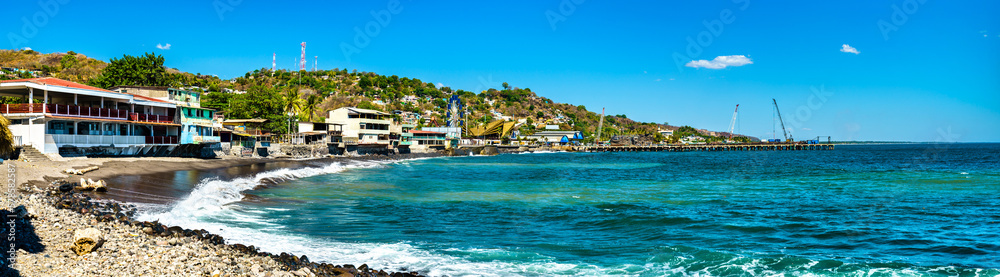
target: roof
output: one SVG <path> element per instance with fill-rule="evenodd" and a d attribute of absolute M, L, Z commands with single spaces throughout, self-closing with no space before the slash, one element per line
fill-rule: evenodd
<path fill-rule="evenodd" d="M 415 134 L 438 134 L 443 135 L 446 133 L 430 131 L 418 130 L 411 130 L 410 133 Z"/>
<path fill-rule="evenodd" d="M 10 80 L 0 81 L 0 83 L 8 83 L 29 82 L 42 85 L 58 86 L 77 89 L 81 89 L 97 91 L 131 95 L 135 99 L 146 101 L 172 104 L 170 102 L 148 97 L 127 93 L 116 92 L 74 82 L 51 77 L 42 77 L 40 78 Z"/>
<path fill-rule="evenodd" d="M 136 99 L 147 101 L 165 103 L 173 103 L 171 102 L 170 102 L 153 98 L 139 95 L 129 93 L 125 93 L 131 95 Z"/>
<path fill-rule="evenodd" d="M 324 131 L 310 131 L 308 132 L 299 132 L 299 134 L 310 135 L 323 135 L 328 133 Z"/>
<path fill-rule="evenodd" d="M 300 124 L 306 123 L 316 125 L 346 125 L 342 123 L 338 123 L 320 122 L 316 122 L 302 121 L 297 122 Z"/>
<path fill-rule="evenodd" d="M 223 124 L 230 123 L 262 123 L 266 121 L 266 119 L 254 118 L 256 119 L 228 119 L 223 122 Z"/>
<path fill-rule="evenodd" d="M 112 91 L 90 86 L 69 81 L 51 77 L 43 77 L 39 78 L 22 79 L 14 80 L 10 80 L 0 81 L 0 83 L 6 83 L 29 82 L 44 85 L 60 86 L 64 87 L 80 89 L 92 90 L 105 92 L 109 92 L 118 93 Z"/>
<path fill-rule="evenodd" d="M 122 85 L 120 86 L 116 86 L 109 89 L 114 90 L 120 88 L 130 88 L 149 89 L 161 89 L 165 90 L 170 88 L 166 86 L 147 86 L 127 85 Z"/>
<path fill-rule="evenodd" d="M 348 111 L 356 113 L 371 113 L 385 115 L 389 115 L 391 114 L 380 111 L 375 110 L 365 109 L 354 107 L 343 107 L 349 110 Z"/>

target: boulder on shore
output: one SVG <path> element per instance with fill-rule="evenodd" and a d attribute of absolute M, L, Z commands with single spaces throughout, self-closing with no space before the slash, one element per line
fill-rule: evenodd
<path fill-rule="evenodd" d="M 71 245 L 71 250 L 78 255 L 84 255 L 88 253 L 92 252 L 103 242 L 102 240 L 100 231 L 94 228 L 88 228 L 86 229 L 77 229 L 74 233 L 74 239 L 72 247 Z"/>
<path fill-rule="evenodd" d="M 71 169 L 66 169 L 62 172 L 69 174 L 80 175 L 86 174 L 85 173 L 99 169 L 99 167 L 97 166 L 91 166 L 81 169 L 75 169 L 69 168 Z"/>
<path fill-rule="evenodd" d="M 107 190 L 106 186 L 106 182 L 102 180 L 94 181 L 90 179 L 80 178 L 80 185 L 79 189 L 84 191 L 88 191 L 93 190 L 99 192 L 106 192 Z"/>

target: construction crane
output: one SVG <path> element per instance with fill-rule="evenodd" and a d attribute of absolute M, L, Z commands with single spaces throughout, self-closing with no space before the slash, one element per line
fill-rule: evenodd
<path fill-rule="evenodd" d="M 729 127 L 729 131 L 730 137 L 728 138 L 732 139 L 734 133 L 737 117 L 739 104 L 737 104 L 732 118 L 731 123 Z"/>
<path fill-rule="evenodd" d="M 785 141 L 788 142 L 793 142 L 793 139 L 788 133 L 783 122 L 783 120 L 780 113 L 780 109 L 779 109 L 775 99 L 772 99 L 772 100 L 774 104 L 775 110 L 777 113 L 779 121 L 781 124 L 782 129 L 784 134 Z"/>

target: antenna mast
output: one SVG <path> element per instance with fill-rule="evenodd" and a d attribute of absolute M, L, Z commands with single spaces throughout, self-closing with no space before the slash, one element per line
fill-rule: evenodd
<path fill-rule="evenodd" d="M 300 71 L 305 70 L 306 62 L 306 55 L 305 57 L 306 49 L 306 42 L 302 42 L 301 45 L 301 52 L 300 67 Z"/>

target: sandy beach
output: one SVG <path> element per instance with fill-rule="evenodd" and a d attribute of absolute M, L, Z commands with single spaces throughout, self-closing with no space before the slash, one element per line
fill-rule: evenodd
<path fill-rule="evenodd" d="M 5 161 L 3 165 L 15 170 L 17 186 L 15 193 L 5 196 L 4 219 L 9 214 L 16 218 L 14 228 L 4 230 L 17 236 L 15 251 L 6 246 L 1 250 L 8 254 L 14 253 L 15 260 L 7 260 L 0 268 L 0 276 L 420 276 L 417 272 L 405 273 L 392 273 L 362 265 L 334 265 L 310 262 L 307 257 L 284 253 L 264 253 L 251 246 L 226 244 L 223 237 L 200 230 L 191 230 L 178 226 L 165 226 L 155 222 L 134 221 L 134 206 L 120 201 L 95 200 L 112 198 L 102 193 L 80 191 L 61 184 L 79 181 L 80 177 L 98 180 L 113 179 L 120 176 L 167 174 L 180 171 L 197 171 L 232 168 L 242 168 L 241 174 L 249 174 L 277 166 L 303 166 L 349 160 L 389 160 L 433 156 L 437 154 L 345 157 L 306 160 L 266 159 L 128 158 L 94 158 L 39 162 Z M 78 256 L 72 249 L 75 232 L 94 228 L 101 238 L 100 246 L 90 253 Z M 68 168 L 79 169 L 97 165 L 100 169 L 81 175 L 72 175 L 61 172 Z M 114 192 L 127 184 L 110 182 L 108 186 L 109 192 Z M 155 195 L 159 189 L 146 187 L 144 191 Z M 168 187 L 169 183 L 157 183 Z"/>

